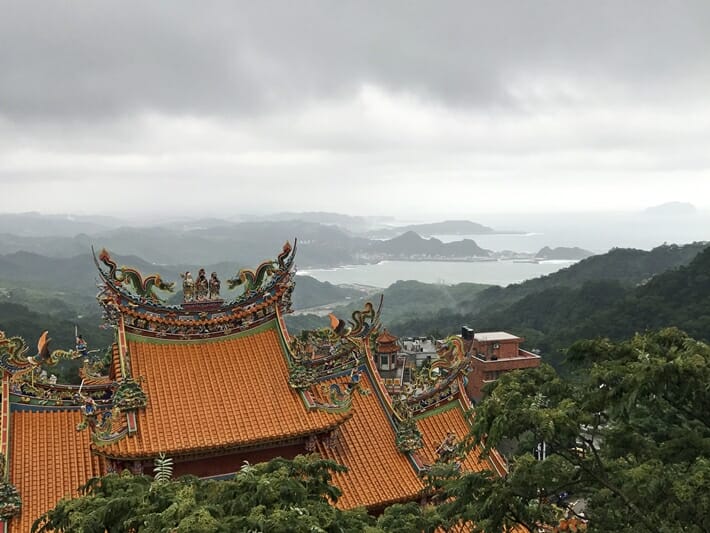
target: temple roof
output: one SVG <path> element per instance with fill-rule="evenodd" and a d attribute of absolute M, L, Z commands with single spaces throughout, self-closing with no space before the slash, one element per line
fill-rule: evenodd
<path fill-rule="evenodd" d="M 460 441 L 470 432 L 470 425 L 466 418 L 467 403 L 459 397 L 453 397 L 440 406 L 416 416 L 414 420 L 421 434 L 423 447 L 410 456 L 397 448 L 392 414 L 376 379 L 371 379 L 368 372 L 363 372 L 359 386 L 362 393 L 353 393 L 353 417 L 340 426 L 333 442 L 319 442 L 317 450 L 321 455 L 348 467 L 348 471 L 333 475 L 333 483 L 342 489 L 343 495 L 337 503 L 340 508 L 351 508 L 363 505 L 369 507 L 381 507 L 397 502 L 410 501 L 418 497 L 425 486 L 420 474 L 438 460 L 437 449 L 450 432 Z M 489 470 L 502 473 L 489 459 L 481 457 L 479 448 L 469 452 L 460 463 L 465 471 L 478 471 Z"/>
<path fill-rule="evenodd" d="M 360 368 L 358 386 L 351 394 L 353 416 L 339 427 L 332 441 L 320 441 L 316 449 L 319 453 L 348 467 L 348 472 L 334 474 L 333 481 L 344 492 L 337 505 L 343 508 L 363 506 L 379 508 L 397 502 L 410 501 L 418 496 L 425 487 L 420 475 L 440 458 L 436 451 L 450 432 L 455 435 L 459 441 L 471 431 L 465 412 L 472 407 L 464 395 L 460 372 L 465 368 L 466 359 L 460 351 L 460 342 L 450 348 L 455 357 L 445 366 L 453 372 L 450 379 L 442 375 L 441 384 L 432 386 L 436 401 L 414 409 L 410 406 L 401 412 L 393 404 L 375 367 L 369 343 L 365 340 L 363 348 L 366 356 Z M 422 447 L 412 453 L 401 451 L 397 445 L 397 431 L 416 410 L 418 414 L 413 419 L 421 435 Z M 492 470 L 503 473 L 491 460 L 482 458 L 478 449 L 467 453 L 460 465 L 466 471 Z M 342 377 L 325 382 L 325 386 L 345 383 L 346 378 Z"/>
<path fill-rule="evenodd" d="M 378 336 L 376 339 L 376 343 L 383 343 L 381 344 L 397 342 L 399 338 L 393 335 L 385 328 Z"/>
<path fill-rule="evenodd" d="M 470 430 L 470 424 L 466 421 L 465 408 L 459 399 L 455 399 L 438 408 L 423 413 L 415 418 L 418 427 L 422 435 L 424 446 L 417 452 L 426 464 L 433 464 L 438 458 L 436 450 L 449 433 L 453 433 L 458 441 L 467 436 Z M 468 453 L 462 462 L 462 468 L 467 471 L 493 470 L 493 466 L 488 459 L 480 458 L 480 450 L 474 449 Z"/>
<path fill-rule="evenodd" d="M 63 496 L 78 496 L 77 489 L 92 477 L 100 475 L 99 458 L 91 453 L 85 433 L 77 432 L 76 427 L 82 418 L 79 410 L 43 410 L 38 412 L 24 411 L 16 411 L 11 414 L 10 475 L 11 482 L 18 488 L 22 501 L 21 514 L 10 522 L 11 532 L 24 533 L 30 531 L 32 523 L 43 513 L 55 506 Z"/>
<path fill-rule="evenodd" d="M 261 326 L 236 335 L 198 341 L 172 341 L 126 334 L 127 346 L 133 376 L 139 379 L 148 399 L 146 408 L 139 410 L 137 416 L 138 430 L 136 434 L 99 449 L 99 453 L 115 458 L 134 457 L 153 457 L 161 452 L 171 456 L 232 449 L 299 437 L 330 430 L 343 422 L 350 414 L 309 410 L 298 392 L 290 387 L 286 356 L 277 321 L 273 320 Z"/>
<path fill-rule="evenodd" d="M 359 506 L 382 506 L 395 502 L 409 500 L 417 496 L 424 486 L 408 457 L 397 449 L 395 432 L 386 410 L 370 377 L 364 372 L 359 389 L 365 394 L 357 393 L 353 394 L 353 417 L 340 427 L 333 446 L 319 443 L 317 450 L 322 456 L 347 466 L 349 470 L 343 473 L 338 473 L 333 476 L 333 484 L 341 488 L 343 495 L 337 503 L 340 508 L 351 508 Z"/>
<path fill-rule="evenodd" d="M 389 353 L 396 353 L 400 350 L 397 342 L 399 338 L 391 334 L 385 328 L 376 338 L 377 352 L 382 354 Z"/>

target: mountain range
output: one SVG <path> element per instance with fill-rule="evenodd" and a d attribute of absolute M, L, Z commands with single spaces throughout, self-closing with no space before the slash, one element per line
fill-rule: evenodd
<path fill-rule="evenodd" d="M 69 258 L 84 254 L 94 245 L 98 248 L 103 247 L 118 255 L 135 255 L 154 265 L 214 263 L 226 261 L 242 267 L 253 267 L 265 259 L 274 256 L 281 248 L 286 236 L 299 241 L 298 264 L 306 268 L 327 267 L 374 262 L 386 259 L 415 260 L 427 259 L 450 260 L 468 260 L 501 256 L 477 246 L 475 241 L 467 239 L 446 243 L 434 238 L 425 239 L 411 229 L 389 240 L 373 239 L 350 233 L 339 226 L 299 220 L 232 222 L 216 219 L 205 219 L 197 221 L 176 221 L 148 227 L 131 226 L 109 227 L 100 224 L 108 219 L 73 219 L 65 217 L 44 217 L 34 214 L 4 215 L 0 220 L 0 249 L 5 254 L 17 252 L 29 252 L 49 257 Z M 519 258 L 532 258 L 535 254 L 518 254 Z M 566 259 L 579 257 L 579 251 L 575 251 Z M 70 234 L 78 229 L 83 232 Z M 53 231 L 46 226 L 55 226 Z"/>

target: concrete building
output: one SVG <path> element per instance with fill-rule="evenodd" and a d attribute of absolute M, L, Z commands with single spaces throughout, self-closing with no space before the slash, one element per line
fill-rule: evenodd
<path fill-rule="evenodd" d="M 471 399 L 478 401 L 483 397 L 483 387 L 488 383 L 494 382 L 502 374 L 513 370 L 538 367 L 541 362 L 541 356 L 523 349 L 519 346 L 525 339 L 502 331 L 496 332 L 482 332 L 473 334 L 473 341 L 471 349 L 474 354 L 472 360 L 466 388 L 468 394 Z M 464 328 L 463 335 L 465 339 L 470 328 Z"/>

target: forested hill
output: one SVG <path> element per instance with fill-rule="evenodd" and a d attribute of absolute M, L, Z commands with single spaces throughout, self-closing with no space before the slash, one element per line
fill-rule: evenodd
<path fill-rule="evenodd" d="M 677 326 L 696 338 L 710 340 L 710 246 L 695 244 L 682 247 L 665 245 L 650 252 L 618 250 L 581 262 L 573 267 L 546 277 L 503 289 L 495 288 L 483 291 L 468 304 L 475 308 L 480 298 L 486 305 L 479 304 L 478 311 L 462 312 L 444 310 L 425 319 L 413 319 L 391 324 L 392 331 L 400 335 L 435 333 L 440 335 L 455 332 L 461 324 L 467 324 L 478 330 L 506 330 L 527 338 L 527 348 L 539 348 L 550 363 L 560 363 L 563 357 L 562 351 L 577 339 L 602 336 L 619 339 L 630 336 L 635 332 L 667 326 Z M 682 260 L 701 249 L 687 266 L 682 266 Z M 648 274 L 667 265 L 672 267 L 654 276 Z M 497 293 L 500 297 L 496 305 L 491 297 Z"/>
<path fill-rule="evenodd" d="M 490 307 L 499 308 L 546 289 L 559 288 L 579 288 L 587 282 L 600 280 L 615 281 L 624 286 L 634 286 L 648 280 L 659 273 L 687 264 L 702 250 L 706 247 L 708 243 L 694 243 L 685 245 L 663 245 L 648 251 L 633 249 L 615 248 L 604 254 L 592 256 L 566 268 L 549 275 L 529 280 L 519 284 L 513 284 L 504 288 L 496 286 L 480 293 L 471 304 L 469 311 L 473 312 Z"/>
<path fill-rule="evenodd" d="M 597 317 L 600 324 L 616 338 L 626 335 L 625 330 L 658 329 L 672 324 L 686 331 L 689 335 L 706 341 L 710 341 L 710 247 L 706 247 L 688 266 L 669 271 L 655 277 L 645 284 L 632 291 L 621 301 L 608 311 L 600 313 Z"/>

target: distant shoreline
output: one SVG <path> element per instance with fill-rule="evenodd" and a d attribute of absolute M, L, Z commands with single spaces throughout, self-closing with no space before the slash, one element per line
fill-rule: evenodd
<path fill-rule="evenodd" d="M 414 259 L 398 258 L 383 259 L 375 262 L 367 262 L 334 266 L 311 266 L 299 268 L 295 275 L 312 275 L 308 272 L 315 271 L 330 271 L 354 269 L 365 266 L 373 266 L 393 262 L 410 262 L 414 263 L 427 262 L 460 263 L 491 263 L 495 262 L 510 263 L 516 263 L 559 264 L 568 263 L 572 264 L 578 262 L 580 259 L 537 259 L 521 257 L 491 258 L 482 257 L 473 259 L 463 258 L 418 258 Z"/>

